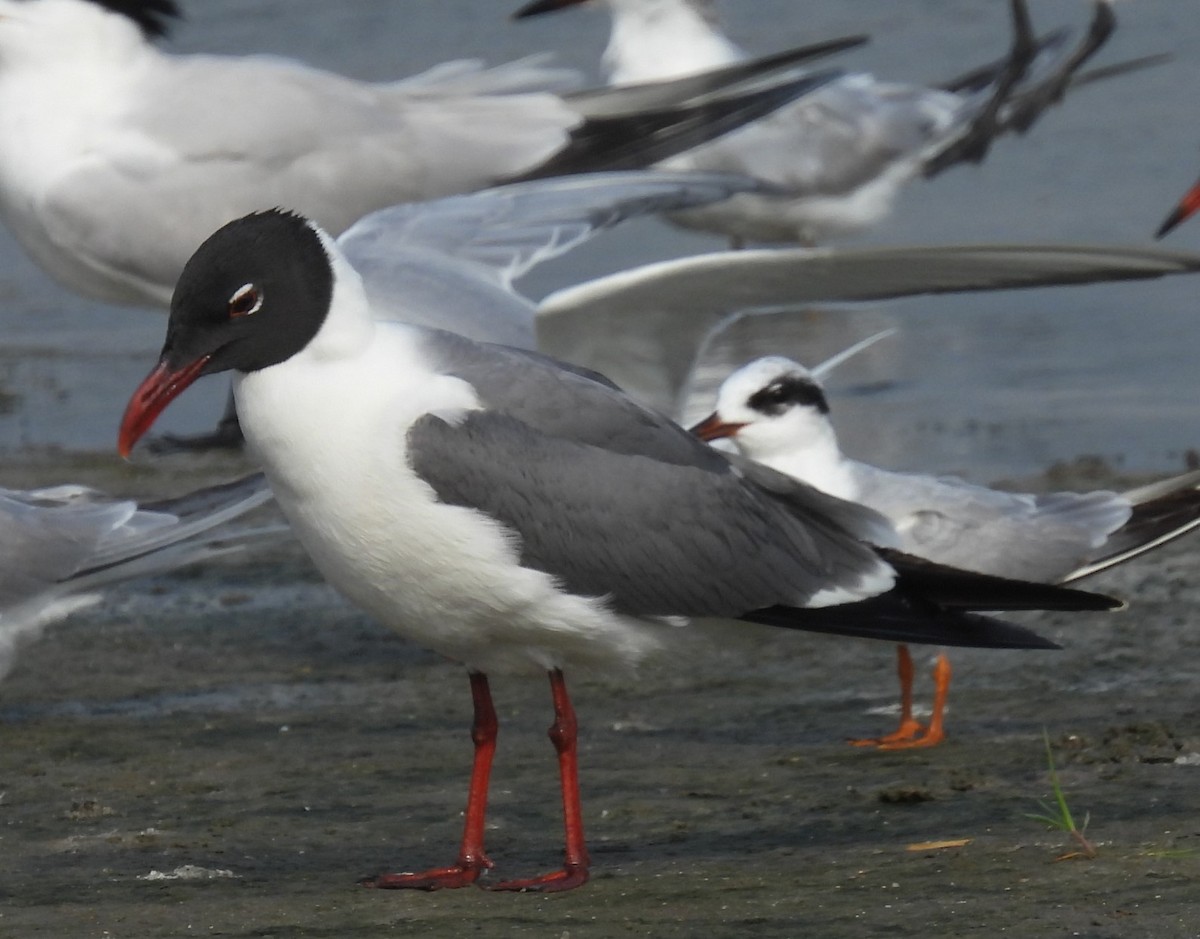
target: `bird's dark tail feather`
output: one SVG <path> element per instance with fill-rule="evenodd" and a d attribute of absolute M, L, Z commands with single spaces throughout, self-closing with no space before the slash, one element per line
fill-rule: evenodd
<path fill-rule="evenodd" d="M 1200 527 L 1200 481 L 1195 478 L 1198 474 L 1188 474 L 1180 479 L 1185 485 L 1181 488 L 1135 504 L 1129 520 L 1105 541 L 1104 553 L 1065 577 L 1062 583 L 1071 583 L 1107 569 L 1162 546 Z"/>
<path fill-rule="evenodd" d="M 1105 611 L 1122 607 L 1122 601 L 1102 595 L 1056 586 L 1009 579 L 952 568 L 889 549 L 878 551 L 897 572 L 896 586 L 887 593 L 858 602 L 819 608 L 770 607 L 745 614 L 741 619 L 774 626 L 896 642 L 991 648 L 1059 648 L 1056 644 L 1025 627 L 982 615 L 975 611 L 1055 610 L 1060 611 Z"/>
<path fill-rule="evenodd" d="M 1110 596 L 1058 586 L 1000 577 L 954 568 L 891 549 L 879 549 L 879 553 L 899 574 L 894 590 L 929 608 L 940 610 L 981 611 L 989 612 L 1035 610 L 1078 611 L 1107 611 L 1124 607 L 1123 602 Z"/>
<path fill-rule="evenodd" d="M 982 615 L 958 611 L 932 610 L 922 603 L 914 604 L 902 595 L 893 593 L 852 604 L 812 609 L 773 607 L 755 611 L 740 618 L 753 622 L 785 628 L 904 643 L 991 648 L 1035 649 L 1058 649 L 1057 644 L 1022 626 Z"/>
<path fill-rule="evenodd" d="M 769 114 L 784 105 L 842 76 L 843 70 L 833 69 L 786 80 L 768 87 L 757 85 L 751 90 L 695 97 L 678 104 L 645 111 L 588 117 L 582 125 L 573 130 L 568 144 L 547 161 L 527 173 L 502 181 L 514 182 L 587 172 L 641 169 L 697 146 Z"/>

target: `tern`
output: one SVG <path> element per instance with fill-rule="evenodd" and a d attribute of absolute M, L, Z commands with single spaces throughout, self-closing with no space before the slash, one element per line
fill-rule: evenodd
<path fill-rule="evenodd" d="M 133 578 L 166 572 L 185 565 L 243 549 L 287 530 L 273 525 L 249 526 L 231 524 L 272 497 L 261 472 L 230 483 L 203 488 L 175 498 L 140 501 L 113 497 L 80 485 L 62 485 L 31 490 L 0 489 L 0 678 L 11 668 L 17 644 L 29 640 L 48 624 L 100 601 L 106 588 Z"/>
<path fill-rule="evenodd" d="M 1200 527 L 1200 472 L 1192 472 L 1124 493 L 1105 491 L 1028 494 L 995 490 L 950 477 L 891 471 L 851 459 L 840 450 L 821 378 L 846 352 L 811 370 L 781 355 L 756 359 L 729 375 L 718 391 L 715 411 L 691 430 L 705 441 L 732 440 L 742 455 L 839 497 L 860 503 L 881 512 L 894 524 L 902 551 L 942 564 L 1000 576 L 1058 584 L 1071 583 L 1127 561 Z M 879 739 L 854 742 L 892 749 L 935 746 L 944 739 L 944 713 L 951 668 L 944 653 L 934 661 L 935 696 L 931 721 L 924 729 L 912 716 L 912 661 L 906 646 L 900 645 L 897 654 L 902 696 L 900 726 L 895 732 Z"/>
<path fill-rule="evenodd" d="M 1155 237 L 1160 239 L 1200 209 L 1200 180 L 1198 180 L 1184 195 L 1157 230 Z"/>
<path fill-rule="evenodd" d="M 326 578 L 351 600 L 401 634 L 467 666 L 474 706 L 474 761 L 459 858 L 451 865 L 422 872 L 381 874 L 368 882 L 375 887 L 433 889 L 472 885 L 491 864 L 484 848 L 486 801 L 497 726 L 487 676 L 495 672 L 549 674 L 555 716 L 550 735 L 558 755 L 567 847 L 563 868 L 532 878 L 499 882 L 493 890 L 565 890 L 585 883 L 589 868 L 579 797 L 575 715 L 563 674 L 578 667 L 631 667 L 689 635 L 688 620 L 739 620 L 832 633 L 991 646 L 1046 646 L 1028 630 L 971 612 L 1023 608 L 1112 609 L 1117 602 L 1097 595 L 958 572 L 887 551 L 891 527 L 871 510 L 835 499 L 752 462 L 722 455 L 667 418 L 637 403 L 597 373 L 556 362 L 545 355 L 379 317 L 358 273 L 332 238 L 304 216 L 273 209 L 234 221 L 215 232 L 188 262 L 176 287 L 161 358 L 132 396 L 121 423 L 117 448 L 125 457 L 166 406 L 200 376 L 229 370 L 246 438 L 292 528 Z"/>
<path fill-rule="evenodd" d="M 748 127 L 668 161 L 669 167 L 742 172 L 771 182 L 779 192 L 741 196 L 725 204 L 670 216 L 678 224 L 727 235 L 736 245 L 746 241 L 819 243 L 870 227 L 887 215 L 903 185 L 921 174 L 932 175 L 959 161 L 982 161 L 993 137 L 1010 130 L 1026 131 L 1045 108 L 1061 98 L 1079 68 L 1106 42 L 1116 25 L 1110 0 L 1097 0 L 1092 27 L 1076 49 L 1063 52 L 1064 32 L 1041 41 L 1034 38 L 1024 0 L 1012 0 L 1015 37 L 1010 59 L 935 88 L 880 81 L 867 73 L 850 75 Z M 747 55 L 720 31 L 712 0 L 603 0 L 612 15 L 612 32 L 602 60 L 614 85 L 692 75 L 743 60 Z M 571 7 L 587 0 L 533 0 L 514 14 L 521 18 Z"/>
<path fill-rule="evenodd" d="M 487 187 L 510 177 L 628 168 L 707 139 L 812 88 L 812 78 L 785 74 L 748 90 L 743 84 L 757 69 L 734 70 L 714 83 L 671 83 L 634 89 L 565 94 L 578 81 L 572 73 L 527 60 L 487 70 L 472 62 L 447 62 L 425 73 L 390 83 L 364 83 L 277 56 L 172 55 L 155 46 L 180 14 L 175 0 L 0 0 L 0 218 L 31 258 L 60 284 L 84 296 L 118 304 L 167 309 L 179 271 L 200 242 L 221 224 L 251 211 L 279 205 L 295 206 L 336 234 L 375 209 Z"/>

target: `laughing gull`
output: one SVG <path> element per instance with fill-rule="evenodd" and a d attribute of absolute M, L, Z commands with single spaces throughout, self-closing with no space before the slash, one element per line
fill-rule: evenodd
<path fill-rule="evenodd" d="M 723 456 L 656 412 L 639 405 L 601 376 L 522 349 L 476 342 L 453 333 L 379 319 L 357 273 L 332 239 L 303 217 L 276 210 L 244 217 L 218 230 L 187 263 L 176 290 L 161 359 L 132 396 L 120 426 L 119 451 L 125 456 L 168 404 L 200 376 L 230 370 L 247 440 L 294 530 L 326 578 L 353 601 L 396 631 L 468 667 L 475 711 L 475 757 L 461 851 L 455 864 L 421 873 L 383 874 L 368 882 L 377 887 L 433 889 L 473 884 L 491 863 L 484 852 L 485 806 L 497 725 L 486 676 L 493 672 L 549 673 L 556 715 L 550 734 L 559 757 L 567 855 L 560 871 L 492 886 L 509 890 L 562 890 L 584 884 L 589 872 L 578 790 L 575 716 L 565 685 L 566 668 L 632 666 L 693 632 L 684 628 L 691 619 L 739 620 L 840 634 L 992 646 L 1045 646 L 1028 630 L 971 612 L 1023 608 L 1112 609 L 1116 602 L 1096 595 L 963 573 L 874 547 L 894 537 L 885 521 L 873 511 L 837 500 L 749 461 Z"/>
<path fill-rule="evenodd" d="M 99 601 L 105 588 L 133 578 L 166 572 L 185 565 L 243 549 L 287 530 L 279 526 L 248 526 L 231 524 L 270 499 L 270 489 L 261 473 L 226 484 L 208 487 L 174 498 L 140 501 L 115 498 L 76 484 L 29 490 L 0 489 L 0 678 L 10 669 L 17 644 L 31 639 L 47 625 Z"/>
<path fill-rule="evenodd" d="M 811 370 L 781 355 L 757 359 L 731 374 L 719 389 L 715 412 L 691 429 L 705 441 L 732 440 L 743 455 L 833 495 L 869 506 L 885 515 L 895 526 L 902 551 L 940 563 L 1000 576 L 1058 584 L 1074 582 L 1150 551 L 1200 526 L 1200 472 L 1192 472 L 1120 494 L 1107 491 L 1028 494 L 994 490 L 954 478 L 890 471 L 851 459 L 840 450 L 821 378 L 844 354 Z M 943 717 L 950 676 L 949 660 L 941 653 L 934 665 L 935 696 L 931 721 L 925 729 L 912 716 L 912 660 L 903 644 L 897 651 L 902 696 L 900 728 L 882 738 L 854 742 L 892 749 L 935 746 L 944 739 Z"/>
<path fill-rule="evenodd" d="M 1184 195 L 1165 219 L 1156 232 L 1155 237 L 1160 239 L 1200 209 L 1200 180 L 1198 180 Z"/>
<path fill-rule="evenodd" d="M 1077 48 L 1065 51 L 1065 31 L 1040 41 L 1033 36 L 1024 0 L 1011 0 L 1015 37 L 1009 59 L 934 88 L 881 81 L 868 74 L 852 74 L 726 138 L 667 161 L 670 167 L 742 172 L 772 182 L 780 193 L 742 196 L 728 203 L 670 216 L 681 225 L 724 234 L 737 244 L 745 241 L 818 243 L 875 225 L 889 212 L 901 187 L 919 174 L 932 175 L 960 161 L 982 161 L 993 138 L 1012 129 L 1027 130 L 1046 107 L 1062 98 L 1076 71 L 1104 44 L 1115 27 L 1111 0 L 1096 0 L 1093 26 Z M 713 0 L 604 0 L 612 15 L 612 32 L 602 60 L 614 85 L 697 74 L 745 59 L 745 54 L 719 30 Z M 514 14 L 520 18 L 571 7 L 586 0 L 533 0 Z"/>

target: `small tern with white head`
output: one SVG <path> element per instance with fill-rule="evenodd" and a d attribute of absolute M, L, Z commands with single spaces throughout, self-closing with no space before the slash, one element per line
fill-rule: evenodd
<path fill-rule="evenodd" d="M 1029 494 L 1000 491 L 947 477 L 890 471 L 849 458 L 840 450 L 821 378 L 845 353 L 811 370 L 779 355 L 754 360 L 730 375 L 719 389 L 715 412 L 691 429 L 704 440 L 732 440 L 743 455 L 840 498 L 863 504 L 887 516 L 898 534 L 901 551 L 939 563 L 998 576 L 1062 584 L 1088 576 L 1143 554 L 1200 526 L 1200 471 L 1120 494 L 1106 491 Z M 906 647 L 898 650 L 902 695 L 901 725 L 896 732 L 873 742 L 892 749 L 935 745 L 944 739 L 943 715 L 950 676 L 949 661 L 941 654 L 935 666 L 936 695 L 931 723 L 924 729 L 912 718 L 912 663 Z"/>

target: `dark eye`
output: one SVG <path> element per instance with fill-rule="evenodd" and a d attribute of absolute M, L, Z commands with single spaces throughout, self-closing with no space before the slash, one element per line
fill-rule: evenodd
<path fill-rule="evenodd" d="M 249 316 L 255 313 L 261 308 L 263 301 L 262 291 L 255 284 L 249 283 L 239 288 L 231 297 L 227 306 L 230 319 Z"/>

